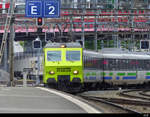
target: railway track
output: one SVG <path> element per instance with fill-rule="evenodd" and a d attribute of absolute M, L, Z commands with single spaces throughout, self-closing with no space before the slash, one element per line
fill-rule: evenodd
<path fill-rule="evenodd" d="M 90 93 L 89 95 L 87 94 L 80 95 L 82 98 L 95 101 L 95 103 L 99 102 L 107 104 L 107 105 L 112 107 L 113 108 L 118 108 L 115 110 L 120 110 L 120 112 L 125 113 L 136 113 L 141 114 L 146 113 L 150 113 L 150 96 L 148 92 L 150 92 L 150 90 L 143 90 L 139 89 L 141 90 L 133 90 L 121 91 L 114 93 L 116 94 L 112 96 L 112 94 L 108 95 L 109 93 L 106 91 L 102 91 L 96 95 L 95 95 L 96 93 L 92 95 Z"/>
<path fill-rule="evenodd" d="M 78 96 L 81 97 L 87 100 L 95 102 L 95 103 L 101 107 L 98 108 L 101 108 L 105 103 L 105 107 L 104 111 L 105 113 L 105 109 L 106 109 L 107 109 L 106 114 L 108 112 L 109 114 L 108 110 L 111 110 L 113 114 L 114 113 L 130 113 L 143 114 L 139 112 L 138 111 L 127 108 L 124 107 L 118 104 L 111 102 L 111 101 L 104 98 L 96 97 L 92 96 L 80 95 Z M 108 109 L 109 108 L 111 109 Z"/>
<path fill-rule="evenodd" d="M 123 91 L 117 94 L 120 96 L 127 97 L 128 98 L 137 99 L 150 101 L 150 95 L 148 94 L 146 94 L 146 92 L 150 92 L 149 88 L 148 90 L 142 89 L 134 89 L 136 90 L 131 90 Z"/>
<path fill-rule="evenodd" d="M 147 94 L 147 92 L 150 92 L 150 90 L 148 90 L 146 91 L 140 92 L 139 94 L 150 98 L 150 94 Z"/>

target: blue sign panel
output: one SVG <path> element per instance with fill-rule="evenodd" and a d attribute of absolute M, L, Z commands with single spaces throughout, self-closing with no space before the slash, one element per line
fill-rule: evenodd
<path fill-rule="evenodd" d="M 56 18 L 60 17 L 60 1 L 56 0 L 45 0 L 44 3 L 44 17 Z"/>
<path fill-rule="evenodd" d="M 26 0 L 26 9 L 25 14 L 26 12 L 26 17 L 31 17 L 35 18 L 39 17 L 54 18 L 59 18 L 60 16 L 60 0 Z"/>
<path fill-rule="evenodd" d="M 41 0 L 35 0 L 37 1 L 33 0 L 26 0 L 26 17 L 42 17 L 42 4 L 43 4 Z"/>

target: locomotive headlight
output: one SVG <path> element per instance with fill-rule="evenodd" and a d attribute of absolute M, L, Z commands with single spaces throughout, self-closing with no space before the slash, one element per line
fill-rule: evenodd
<path fill-rule="evenodd" d="M 62 46 L 61 44 L 61 48 L 66 48 L 66 45 L 63 44 Z"/>
<path fill-rule="evenodd" d="M 76 70 L 72 73 L 75 75 L 79 74 L 79 71 Z"/>
<path fill-rule="evenodd" d="M 49 74 L 54 75 L 56 73 L 54 71 L 50 71 Z"/>

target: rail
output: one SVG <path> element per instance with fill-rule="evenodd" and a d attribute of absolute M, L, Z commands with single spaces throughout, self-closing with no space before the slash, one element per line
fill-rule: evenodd
<path fill-rule="evenodd" d="M 150 90 L 145 91 L 141 92 L 138 94 L 149 97 L 150 99 L 150 94 L 146 94 L 146 92 L 150 92 Z"/>
<path fill-rule="evenodd" d="M 80 97 L 85 99 L 98 102 L 106 104 L 109 106 L 117 108 L 118 111 L 118 108 L 121 112 L 126 113 L 130 113 L 143 114 L 137 111 L 132 109 L 126 108 L 118 104 L 114 103 L 109 100 L 107 100 L 104 98 L 96 97 L 92 96 L 80 95 L 79 94 Z"/>
<path fill-rule="evenodd" d="M 143 95 L 147 95 L 141 92 L 143 92 L 150 91 L 150 90 L 142 89 L 144 90 L 138 89 L 134 89 L 136 90 L 129 90 L 120 92 L 118 95 L 129 98 L 137 99 L 146 100 L 150 101 L 150 94 L 149 97 L 147 97 L 139 96 L 135 95 L 131 94 L 133 95 L 127 93 L 134 92 L 139 92 L 140 95 L 142 94 Z M 150 103 L 150 102 L 149 101 L 149 103 Z M 147 105 L 147 104 L 146 103 L 146 105 Z"/>

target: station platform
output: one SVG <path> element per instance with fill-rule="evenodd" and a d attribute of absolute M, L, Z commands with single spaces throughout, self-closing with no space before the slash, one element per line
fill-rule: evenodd
<path fill-rule="evenodd" d="M 0 87 L 0 113 L 102 113 L 97 110 L 84 102 L 81 101 L 77 99 L 72 96 L 66 94 L 53 89 L 49 89 L 41 87 Z"/>

